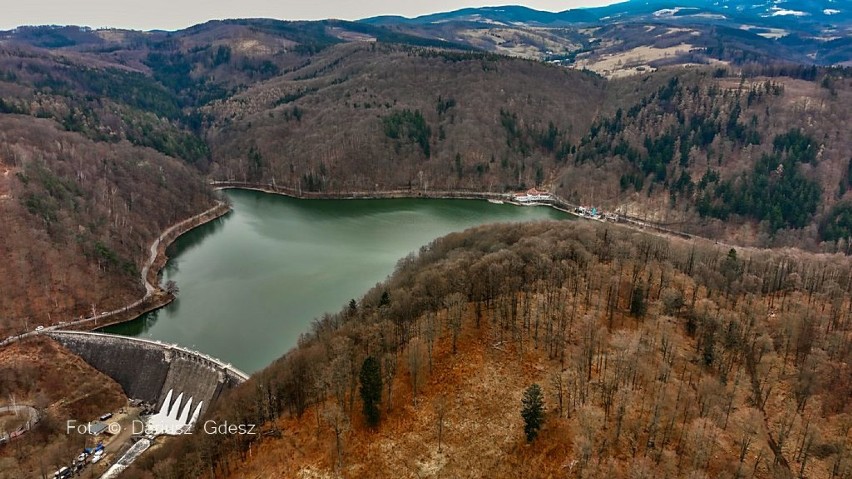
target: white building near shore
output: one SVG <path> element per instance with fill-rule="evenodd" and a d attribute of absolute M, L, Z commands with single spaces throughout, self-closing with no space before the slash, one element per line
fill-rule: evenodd
<path fill-rule="evenodd" d="M 552 200 L 552 196 L 547 192 L 538 190 L 534 188 L 532 188 L 527 191 L 528 192 L 515 194 L 513 198 L 516 202 L 523 203 L 530 203 L 542 201 L 548 201 Z"/>

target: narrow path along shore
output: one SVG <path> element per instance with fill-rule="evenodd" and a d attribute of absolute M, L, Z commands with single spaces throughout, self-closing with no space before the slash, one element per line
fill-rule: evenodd
<path fill-rule="evenodd" d="M 165 253 L 167 246 L 184 233 L 196 227 L 220 217 L 230 211 L 230 206 L 222 201 L 217 201 L 215 206 L 191 217 L 174 224 L 162 232 L 152 243 L 149 249 L 149 256 L 141 269 L 140 278 L 145 289 L 145 293 L 143 297 L 123 307 L 84 318 L 65 321 L 36 330 L 9 337 L 0 342 L 1 348 L 14 342 L 46 332 L 62 329 L 83 330 L 90 330 L 117 323 L 134 319 L 144 313 L 162 307 L 173 300 L 173 296 L 161 289 L 158 283 L 159 270 L 165 263 L 167 259 Z"/>
<path fill-rule="evenodd" d="M 182 234 L 196 227 L 220 217 L 230 211 L 230 206 L 222 201 L 217 201 L 216 205 L 205 211 L 171 226 L 159 235 L 149 248 L 149 257 L 142 269 L 141 274 L 142 280 L 146 290 L 146 294 L 140 302 L 150 297 L 154 292 L 160 290 L 157 279 L 159 267 L 155 269 L 158 271 L 152 271 L 152 268 L 160 256 L 164 254 L 165 248 Z M 169 236 L 177 232 L 173 237 Z M 159 250 L 162 244 L 163 250 Z"/>

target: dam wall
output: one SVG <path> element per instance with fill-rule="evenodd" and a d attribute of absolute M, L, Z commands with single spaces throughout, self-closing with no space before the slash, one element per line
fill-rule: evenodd
<path fill-rule="evenodd" d="M 246 374 L 212 357 L 180 346 L 142 339 L 102 333 L 67 331 L 51 331 L 48 335 L 96 369 L 111 377 L 122 387 L 129 398 L 142 400 L 160 409 L 170 389 L 175 395 L 182 393 L 186 399 L 192 397 L 195 404 L 203 400 L 202 413 L 226 390 L 243 382 L 248 378 Z"/>
<path fill-rule="evenodd" d="M 179 352 L 169 351 L 172 355 L 169 368 L 161 389 L 161 394 L 156 402 L 157 410 L 161 407 L 166 394 L 170 389 L 176 392 L 183 392 L 185 398 L 193 397 L 196 404 L 201 399 L 209 404 L 215 401 L 224 389 L 236 384 L 230 384 L 223 371 L 211 367 L 206 361 L 200 359 L 196 356 Z"/>

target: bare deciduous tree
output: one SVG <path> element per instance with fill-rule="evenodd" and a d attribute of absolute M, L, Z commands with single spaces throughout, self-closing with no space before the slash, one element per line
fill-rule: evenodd
<path fill-rule="evenodd" d="M 392 411 L 392 397 L 393 383 L 397 370 L 397 355 L 392 352 L 388 352 L 383 356 L 382 363 L 382 369 L 383 381 L 387 389 L 387 410 Z"/>
<path fill-rule="evenodd" d="M 433 406 L 437 427 L 438 452 L 442 453 L 442 442 L 444 423 L 447 411 L 447 400 L 446 396 L 442 394 L 437 397 L 433 402 Z"/>
<path fill-rule="evenodd" d="M 407 352 L 408 366 L 412 389 L 412 399 L 415 406 L 417 405 L 417 397 L 420 385 L 422 381 L 423 353 L 423 348 L 419 338 L 415 338 L 409 343 Z"/>
<path fill-rule="evenodd" d="M 332 431 L 334 435 L 335 445 L 335 466 L 338 470 L 343 467 L 344 449 L 344 435 L 348 431 L 350 426 L 349 421 L 349 417 L 339 405 L 334 405 L 325 411 L 324 416 L 325 421 Z"/>
<path fill-rule="evenodd" d="M 457 344 L 462 325 L 463 314 L 467 304 L 467 299 L 462 293 L 455 292 L 445 298 L 444 303 L 447 309 L 447 319 L 449 327 L 452 333 L 452 350 L 454 354 L 457 352 Z"/>

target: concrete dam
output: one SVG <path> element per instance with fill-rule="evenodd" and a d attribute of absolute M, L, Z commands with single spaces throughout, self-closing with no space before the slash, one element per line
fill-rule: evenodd
<path fill-rule="evenodd" d="M 201 414 L 226 390 L 243 382 L 249 378 L 246 374 L 233 367 L 207 355 L 180 346 L 142 339 L 102 333 L 67 331 L 53 331 L 47 334 L 96 369 L 109 376 L 119 383 L 128 397 L 156 405 L 156 410 L 162 409 L 163 403 L 175 395 L 182 394 L 184 398 L 193 398 L 193 404 L 202 404 Z M 167 404 L 165 410 L 169 409 L 172 404 Z"/>

